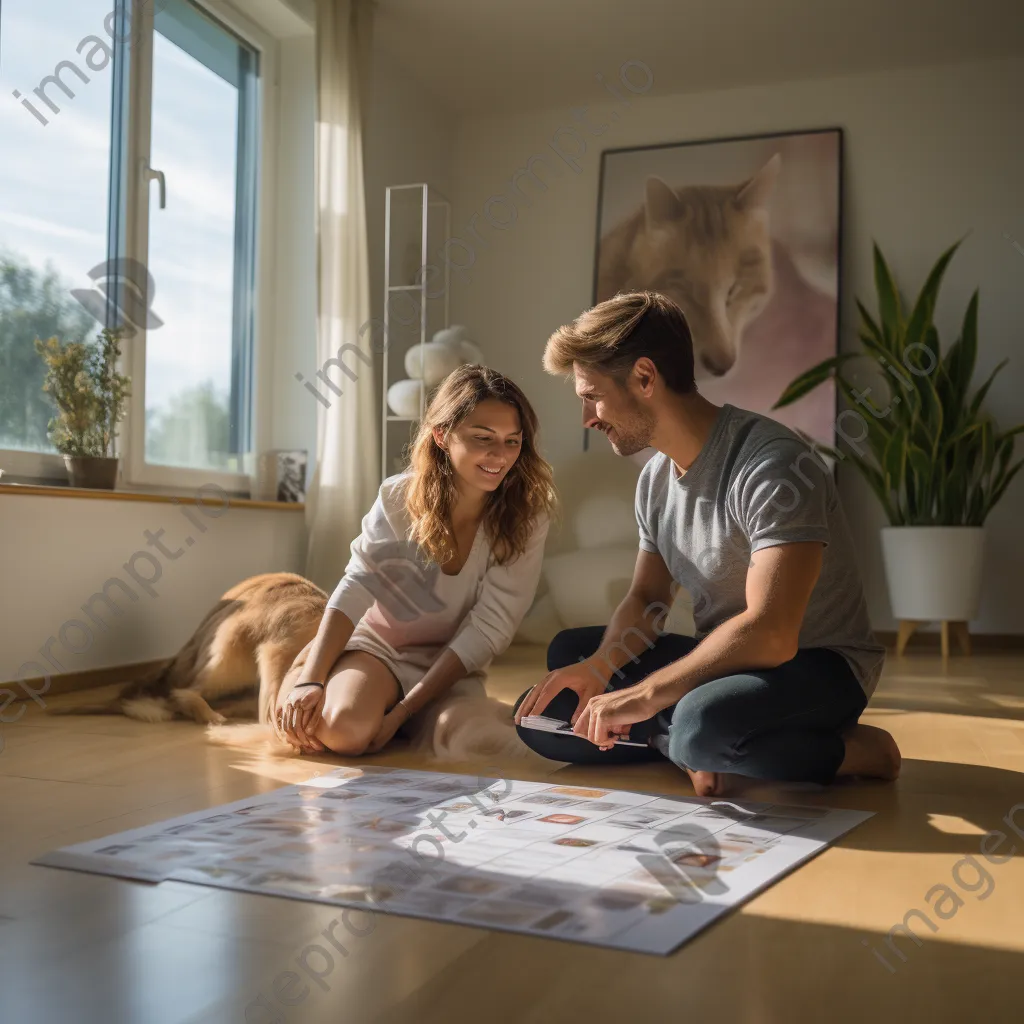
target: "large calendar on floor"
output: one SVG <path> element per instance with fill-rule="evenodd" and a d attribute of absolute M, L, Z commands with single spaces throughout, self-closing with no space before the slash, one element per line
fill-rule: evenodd
<path fill-rule="evenodd" d="M 399 769 L 340 768 L 256 797 L 53 851 L 34 863 L 152 882 L 174 880 L 657 954 L 668 954 L 715 919 L 767 887 L 872 815 L 868 812 L 823 807 L 655 795 L 629 791 Z"/>

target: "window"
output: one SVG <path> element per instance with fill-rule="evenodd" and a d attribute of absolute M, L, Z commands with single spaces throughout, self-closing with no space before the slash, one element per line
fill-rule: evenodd
<path fill-rule="evenodd" d="M 129 484 L 175 487 L 215 481 L 230 489 L 245 490 L 255 443 L 254 381 L 260 318 L 254 283 L 261 228 L 256 211 L 266 116 L 261 80 L 269 57 L 266 36 L 222 3 L 215 14 L 190 0 L 110 0 L 4 0 L 0 20 L 3 83 L 19 102 L 0 105 L 5 157 L 0 163 L 0 444 L 5 468 L 24 476 L 60 476 L 64 472 L 45 435 L 53 407 L 40 388 L 44 369 L 32 343 L 35 337 L 93 338 L 104 322 L 124 328 L 124 371 L 132 377 L 132 398 L 118 438 L 124 476 Z"/>
<path fill-rule="evenodd" d="M 149 463 L 241 472 L 241 459 L 249 447 L 253 318 L 252 314 L 258 86 L 258 54 L 183 0 L 170 0 L 156 16 L 152 66 L 152 116 L 150 164 L 158 178 L 160 202 L 152 189 L 148 195 L 149 271 L 157 285 L 162 325 L 147 332 L 144 459 Z"/>
<path fill-rule="evenodd" d="M 54 408 L 41 389 L 45 368 L 33 345 L 35 337 L 92 338 L 101 327 L 89 310 L 73 297 L 71 290 L 89 285 L 88 270 L 106 261 L 108 250 L 108 187 L 110 176 L 112 86 L 109 52 L 77 44 L 98 31 L 105 39 L 104 24 L 111 0 L 4 0 L 0 17 L 0 65 L 5 96 L 0 108 L 0 137 L 4 141 L 0 169 L 0 448 L 35 453 L 53 453 L 46 429 Z M 37 457 L 21 460 L 26 474 L 37 475 L 45 461 Z"/>

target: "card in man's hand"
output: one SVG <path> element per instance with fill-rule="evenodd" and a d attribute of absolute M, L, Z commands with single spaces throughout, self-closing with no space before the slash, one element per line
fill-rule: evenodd
<path fill-rule="evenodd" d="M 564 721 L 539 715 L 529 715 L 523 717 L 518 724 L 524 728 L 583 739 L 574 733 L 570 724 Z M 622 745 L 638 747 L 648 747 L 647 743 L 617 738 L 613 741 L 617 745 Z"/>

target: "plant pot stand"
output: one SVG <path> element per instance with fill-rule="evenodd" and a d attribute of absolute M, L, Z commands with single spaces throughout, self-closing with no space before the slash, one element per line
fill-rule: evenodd
<path fill-rule="evenodd" d="M 963 621 L 949 621 L 943 620 L 940 625 L 941 654 L 943 659 L 948 659 L 950 652 L 950 632 L 954 634 L 963 653 L 968 656 L 971 654 L 970 639 L 967 622 Z M 896 657 L 902 656 L 910 638 L 917 628 L 929 620 L 900 620 L 896 645 Z"/>

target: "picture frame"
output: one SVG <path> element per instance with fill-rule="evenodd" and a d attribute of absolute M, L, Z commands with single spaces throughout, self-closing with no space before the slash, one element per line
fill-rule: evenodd
<path fill-rule="evenodd" d="M 621 291 L 650 289 L 668 295 L 684 309 L 693 334 L 696 387 L 710 402 L 733 405 L 772 417 L 813 442 L 834 446 L 838 393 L 832 381 L 782 410 L 770 409 L 793 377 L 839 351 L 842 281 L 844 131 L 838 126 L 654 144 L 606 150 L 602 153 L 596 218 L 592 300 L 594 305 Z M 584 451 L 589 447 L 589 430 L 584 428 Z"/>

